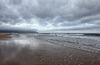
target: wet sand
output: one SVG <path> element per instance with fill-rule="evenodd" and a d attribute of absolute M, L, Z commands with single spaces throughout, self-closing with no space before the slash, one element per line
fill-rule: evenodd
<path fill-rule="evenodd" d="M 68 47 L 55 44 L 45 41 L 38 39 L 35 37 L 31 35 L 23 35 L 29 38 L 30 39 L 32 40 L 27 40 L 25 41 L 31 41 L 31 43 L 29 42 L 29 44 L 14 44 L 17 42 L 14 42 L 10 43 L 7 39 L 7 43 L 5 42 L 6 40 L 4 42 L 0 43 L 0 65 L 100 65 L 100 55 L 95 53 L 90 52 L 77 49 L 73 48 L 68 48 Z M 26 42 L 22 42 L 20 43 L 24 43 Z"/>

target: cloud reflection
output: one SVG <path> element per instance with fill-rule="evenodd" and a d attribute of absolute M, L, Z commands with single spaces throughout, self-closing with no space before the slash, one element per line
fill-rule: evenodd
<path fill-rule="evenodd" d="M 27 35 L 23 34 L 16 34 L 12 35 L 12 38 L 7 40 L 0 40 L 0 45 L 13 46 L 23 47 L 27 46 L 36 48 L 37 46 L 38 48 L 39 44 L 37 40 L 35 39 L 33 39 L 35 38 L 30 36 L 32 35 L 27 34 L 29 35 L 25 34 Z"/>

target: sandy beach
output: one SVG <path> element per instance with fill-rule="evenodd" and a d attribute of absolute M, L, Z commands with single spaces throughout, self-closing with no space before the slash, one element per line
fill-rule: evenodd
<path fill-rule="evenodd" d="M 69 47 L 64 45 L 60 45 L 63 43 L 62 41 L 62 43 L 60 42 L 61 44 L 57 43 L 51 40 L 55 40 L 53 39 L 48 41 L 47 37 L 49 36 L 46 37 L 42 35 L 24 34 L 13 34 L 11 38 L 7 39 L 3 40 L 0 40 L 0 65 L 100 65 L 100 54 L 98 53 L 93 52 L 80 49 L 78 49 L 74 47 L 69 45 Z M 0 34 L 4 39 L 4 37 L 6 38 L 7 37 L 8 38 L 9 34 Z M 6 37 L 4 36 L 7 35 Z M 42 39 L 41 37 L 42 36 Z"/>
<path fill-rule="evenodd" d="M 9 36 L 12 34 L 8 33 L 0 33 L 0 39 L 12 38 Z"/>

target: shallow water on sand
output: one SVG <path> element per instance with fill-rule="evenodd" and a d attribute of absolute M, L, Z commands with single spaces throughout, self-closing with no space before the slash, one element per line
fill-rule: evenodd
<path fill-rule="evenodd" d="M 43 40 L 53 43 L 58 44 L 63 46 L 75 48 L 87 51 L 98 53 L 100 54 L 100 37 L 98 36 L 99 37 L 95 36 L 84 36 L 72 35 L 70 36 L 66 34 L 37 34 L 36 37 Z"/>
<path fill-rule="evenodd" d="M 37 36 L 36 36 L 32 34 L 12 34 L 14 35 L 10 35 L 13 37 L 5 40 L 0 40 L 0 65 L 100 65 L 100 56 L 99 54 L 86 51 L 73 48 L 73 47 L 71 48 L 70 46 L 70 48 L 66 46 L 64 46 L 57 44 L 51 43 L 44 40 L 38 39 Z"/>

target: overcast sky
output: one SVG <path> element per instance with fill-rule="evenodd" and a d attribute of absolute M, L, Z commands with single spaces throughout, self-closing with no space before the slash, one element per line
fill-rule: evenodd
<path fill-rule="evenodd" d="M 16 30 L 18 29 L 36 30 L 41 32 L 46 31 L 65 31 L 77 32 L 75 31 L 82 32 L 100 32 L 99 29 L 100 31 L 100 0 L 0 0 L 0 30 L 7 30 L 12 29 Z"/>

